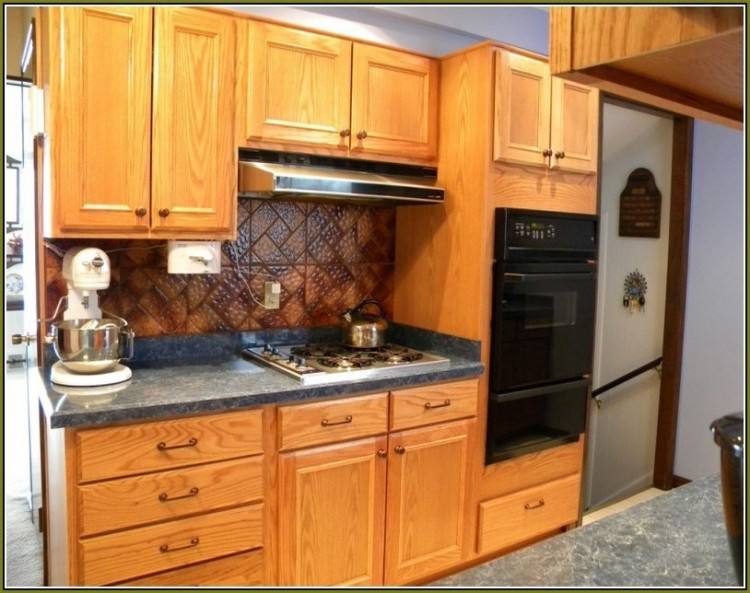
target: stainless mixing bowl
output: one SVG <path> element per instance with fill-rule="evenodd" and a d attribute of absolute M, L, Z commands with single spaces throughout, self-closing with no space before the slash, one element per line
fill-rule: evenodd
<path fill-rule="evenodd" d="M 134 332 L 127 327 L 127 322 L 120 318 L 106 318 L 104 319 L 83 319 L 65 320 L 51 324 L 47 341 L 52 343 L 55 352 L 62 364 L 73 372 L 89 374 L 103 372 L 112 368 L 121 360 L 127 360 L 132 357 Z"/>

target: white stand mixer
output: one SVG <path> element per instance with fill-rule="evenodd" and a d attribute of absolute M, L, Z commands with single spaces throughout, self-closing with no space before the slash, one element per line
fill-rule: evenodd
<path fill-rule="evenodd" d="M 111 314 L 104 318 L 99 307 L 97 291 L 108 288 L 110 283 L 110 260 L 102 249 L 91 247 L 76 247 L 68 250 L 63 257 L 63 276 L 66 281 L 68 290 L 67 296 L 61 298 L 52 318 L 46 321 L 53 321 L 58 315 L 63 302 L 67 305 L 63 315 L 63 321 L 52 323 L 46 341 L 53 344 L 55 352 L 60 360 L 53 365 L 51 371 L 51 382 L 62 385 L 81 387 L 89 387 L 114 384 L 128 380 L 132 375 L 131 369 L 119 363 L 132 357 L 134 335 L 124 319 Z M 129 353 L 123 357 L 121 352 L 123 344 L 128 347 Z"/>

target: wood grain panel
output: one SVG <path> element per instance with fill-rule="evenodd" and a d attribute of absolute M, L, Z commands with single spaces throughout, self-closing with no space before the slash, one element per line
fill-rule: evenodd
<path fill-rule="evenodd" d="M 476 493 L 479 500 L 484 500 L 501 496 L 509 493 L 539 485 L 568 475 L 582 473 L 583 469 L 584 435 L 582 434 L 577 442 L 525 455 L 499 463 L 493 464 L 485 467 L 483 478 Z"/>
<path fill-rule="evenodd" d="M 460 562 L 466 557 L 465 532 L 465 504 L 467 493 L 467 461 L 469 433 L 469 421 L 464 420 L 434 427 L 415 429 L 391 434 L 388 439 L 389 451 L 387 499 L 385 582 L 390 585 L 403 584 L 447 568 Z"/>
<path fill-rule="evenodd" d="M 494 159 L 525 164 L 547 166 L 548 162 L 544 152 L 550 148 L 550 77 L 548 63 L 502 50 L 496 50 L 494 140 Z"/>
<path fill-rule="evenodd" d="M 551 168 L 586 173 L 596 173 L 598 164 L 599 110 L 599 91 L 594 88 L 579 84 L 557 77 L 552 77 L 551 145 L 553 153 L 551 159 Z"/>
<path fill-rule="evenodd" d="M 222 414 L 84 430 L 76 433 L 79 456 L 78 479 L 83 482 L 155 471 L 255 454 L 262 452 L 262 410 L 235 411 Z M 191 438 L 196 440 L 195 445 L 159 450 L 158 443 L 164 443 L 168 448 L 188 444 Z"/>
<path fill-rule="evenodd" d="M 391 393 L 390 430 L 396 430 L 427 425 L 446 421 L 475 416 L 477 411 L 478 389 L 478 380 L 471 380 L 398 390 Z"/>
<path fill-rule="evenodd" d="M 234 83 L 235 43 L 235 21 L 231 17 L 190 8 L 157 7 L 155 11 L 154 66 L 153 94 L 154 100 L 152 175 L 152 211 L 151 224 L 154 232 L 203 231 L 210 234 L 206 238 L 231 238 L 236 235 L 237 175 L 237 153 L 234 130 L 235 118 Z"/>
<path fill-rule="evenodd" d="M 130 579 L 138 576 L 180 567 L 189 564 L 262 546 L 263 518 L 263 505 L 252 505 L 130 530 L 118 533 L 80 540 L 79 553 L 81 561 L 81 585 L 101 585 Z M 163 546 L 169 546 L 165 552 Z"/>
<path fill-rule="evenodd" d="M 125 582 L 119 585 L 130 587 L 217 587 L 258 586 L 267 584 L 263 577 L 264 559 L 264 550 L 261 549 L 214 560 L 148 576 Z"/>
<path fill-rule="evenodd" d="M 297 586 L 368 585 L 382 585 L 386 458 L 378 454 L 379 450 L 385 451 L 387 437 L 383 436 L 348 443 L 280 454 L 280 505 L 284 512 L 284 520 L 280 523 L 279 544 L 280 584 Z"/>
<path fill-rule="evenodd" d="M 247 27 L 246 40 L 249 57 L 246 72 L 239 74 L 246 77 L 243 96 L 247 103 L 245 120 L 242 125 L 245 132 L 243 141 L 248 139 L 294 143 L 309 143 L 331 147 L 345 154 L 349 147 L 349 137 L 340 133 L 350 128 L 351 62 L 351 42 L 337 38 L 256 21 L 248 21 L 239 26 Z"/>
<path fill-rule="evenodd" d="M 80 535 L 86 536 L 199 513 L 263 499 L 263 455 L 251 458 L 203 465 L 191 468 L 101 482 L 78 487 L 78 502 L 80 510 Z"/>
<path fill-rule="evenodd" d="M 111 6 L 50 8 L 48 23 L 49 46 L 48 127 L 50 147 L 52 218 L 49 236 L 81 230 L 119 231 L 137 235 L 148 230 L 148 216 L 137 216 L 136 209 L 149 207 L 150 180 L 151 56 L 152 8 L 143 7 Z"/>
<path fill-rule="evenodd" d="M 407 53 L 354 42 L 352 63 L 351 146 L 352 152 L 394 154 L 433 160 L 437 153 L 438 129 L 438 88 L 439 66 L 437 61 Z M 358 138 L 359 132 L 366 132 L 366 137 Z"/>
<path fill-rule="evenodd" d="M 280 406 L 278 410 L 280 430 L 280 450 L 286 450 L 386 433 L 388 425 L 388 393 L 288 406 Z"/>
<path fill-rule="evenodd" d="M 580 491 L 580 473 L 499 498 L 484 502 L 479 505 L 479 552 L 482 554 L 501 549 L 575 522 L 577 520 Z"/>

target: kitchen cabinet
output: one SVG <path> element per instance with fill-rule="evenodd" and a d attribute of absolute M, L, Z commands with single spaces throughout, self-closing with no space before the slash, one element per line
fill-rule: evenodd
<path fill-rule="evenodd" d="M 256 21 L 248 21 L 241 26 L 247 27 L 247 44 L 250 49 L 248 75 L 246 90 L 247 110 L 244 126 L 247 139 L 285 142 L 301 142 L 325 146 L 347 153 L 349 142 L 351 77 L 351 42 L 343 39 Z"/>
<path fill-rule="evenodd" d="M 431 161 L 437 157 L 439 66 L 437 60 L 413 54 L 261 22 L 249 21 L 240 28 L 239 47 L 238 119 L 239 143 L 248 146 L 278 150 L 306 150 L 341 156 L 351 156 L 384 160 Z"/>
<path fill-rule="evenodd" d="M 158 7 L 155 16 L 154 115 L 152 205 L 152 226 L 155 231 L 185 230 L 230 233 L 236 214 L 237 153 L 234 140 L 234 87 L 235 23 L 231 17 L 188 8 Z"/>
<path fill-rule="evenodd" d="M 39 80 L 45 90 L 46 122 L 50 151 L 44 166 L 50 168 L 44 179 L 45 237 L 230 238 L 235 235 L 237 154 L 234 136 L 234 88 L 235 18 L 194 8 L 106 6 L 43 8 L 39 45 L 47 66 Z"/>
<path fill-rule="evenodd" d="M 494 160 L 541 166 L 584 173 L 595 173 L 597 168 L 599 97 L 597 89 L 551 77 L 548 64 L 540 60 L 498 48 L 496 53 L 495 78 Z"/>
<path fill-rule="evenodd" d="M 283 509 L 279 536 L 280 584 L 297 586 L 382 585 L 386 470 L 386 436 L 379 436 L 335 445 L 323 446 L 279 455 L 279 507 Z"/>
<path fill-rule="evenodd" d="M 385 579 L 387 584 L 404 584 L 438 572 L 460 562 L 466 556 L 465 535 L 465 500 L 467 493 L 467 470 L 469 429 L 472 421 L 462 420 L 445 424 L 393 433 L 389 437 Z"/>
<path fill-rule="evenodd" d="M 152 8 L 113 6 L 46 8 L 49 36 L 42 40 L 50 64 L 44 84 L 48 98 L 47 113 L 51 166 L 48 182 L 51 186 L 53 203 L 52 220 L 56 234 L 95 229 L 127 232 L 137 236 L 145 234 L 149 226 L 148 210 L 150 189 Z"/>
<path fill-rule="evenodd" d="M 355 43 L 353 48 L 352 81 L 351 150 L 358 153 L 379 153 L 428 159 L 433 158 L 437 155 L 438 64 L 435 60 L 403 52 L 359 43 Z"/>

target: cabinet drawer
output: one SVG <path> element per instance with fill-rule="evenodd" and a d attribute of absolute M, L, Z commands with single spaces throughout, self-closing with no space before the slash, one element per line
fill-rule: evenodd
<path fill-rule="evenodd" d="M 264 551 L 260 549 L 165 572 L 121 583 L 122 586 L 142 587 L 195 586 L 256 586 L 264 584 Z"/>
<path fill-rule="evenodd" d="M 575 522 L 578 516 L 580 489 L 580 473 L 536 487 L 520 491 L 510 495 L 479 503 L 479 553 L 482 554 L 501 549 Z"/>
<path fill-rule="evenodd" d="M 281 444 L 280 449 L 285 450 L 385 433 L 387 429 L 388 405 L 388 393 L 290 406 L 283 406 L 278 408 Z"/>
<path fill-rule="evenodd" d="M 478 387 L 478 379 L 460 382 L 429 386 L 395 391 L 391 393 L 391 413 L 390 430 L 397 430 L 451 420 L 475 416 L 477 407 Z"/>
<path fill-rule="evenodd" d="M 189 468 L 87 484 L 78 487 L 81 535 L 85 536 L 184 516 L 255 501 L 263 498 L 263 455 L 250 458 L 210 464 Z"/>
<path fill-rule="evenodd" d="M 77 432 L 77 446 L 79 458 L 78 477 L 81 482 L 124 476 L 262 453 L 262 410 L 251 410 L 199 417 L 186 418 L 88 430 Z"/>
<path fill-rule="evenodd" d="M 214 558 L 256 548 L 262 546 L 263 520 L 263 505 L 252 505 L 130 530 L 79 541 L 82 585 L 99 585 L 127 580 L 143 575 L 172 569 Z"/>

